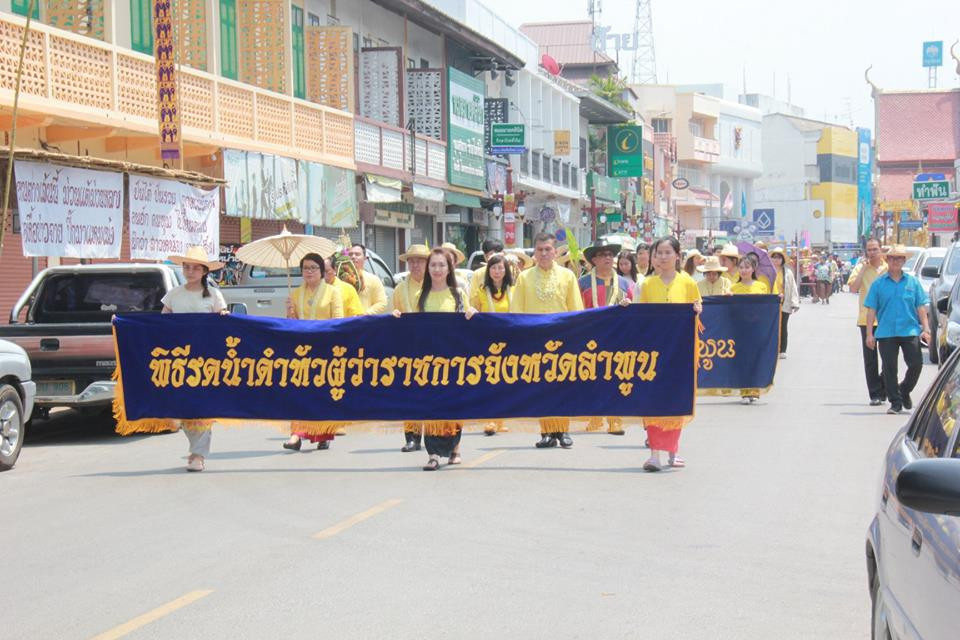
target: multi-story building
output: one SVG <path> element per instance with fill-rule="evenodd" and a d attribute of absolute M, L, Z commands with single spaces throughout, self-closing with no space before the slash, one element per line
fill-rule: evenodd
<path fill-rule="evenodd" d="M 778 239 L 790 242 L 796 240 L 802 244 L 832 245 L 857 242 L 858 180 L 858 133 L 853 129 L 821 121 L 776 113 L 763 117 L 763 176 L 756 181 L 756 208 L 774 209 Z"/>

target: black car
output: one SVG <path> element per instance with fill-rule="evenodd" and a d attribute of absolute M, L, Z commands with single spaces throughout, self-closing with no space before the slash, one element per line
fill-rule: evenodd
<path fill-rule="evenodd" d="M 866 545 L 867 573 L 872 607 L 872 639 L 897 640 L 905 639 L 946 640 L 960 637 L 957 625 L 950 612 L 960 603 L 960 441 L 957 423 L 960 416 L 960 357 L 955 353 L 943 365 L 938 376 L 904 427 L 898 432 L 886 454 L 876 512 L 868 530 Z"/>

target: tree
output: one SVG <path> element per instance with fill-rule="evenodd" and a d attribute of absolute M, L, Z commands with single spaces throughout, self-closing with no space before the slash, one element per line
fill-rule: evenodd
<path fill-rule="evenodd" d="M 626 81 L 622 78 L 612 75 L 603 78 L 595 74 L 589 79 L 589 85 L 593 94 L 601 98 L 632 115 L 633 110 L 627 101 L 623 98 L 623 94 L 627 89 Z"/>

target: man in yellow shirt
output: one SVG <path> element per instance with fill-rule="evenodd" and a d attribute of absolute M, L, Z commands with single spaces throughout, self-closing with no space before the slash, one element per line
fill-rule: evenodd
<path fill-rule="evenodd" d="M 534 240 L 534 255 L 536 266 L 521 273 L 518 278 L 509 310 L 514 313 L 537 313 L 544 314 L 583 310 L 583 304 L 577 280 L 573 273 L 555 263 L 556 253 L 556 236 L 550 233 L 539 233 Z M 572 448 L 573 442 L 569 434 L 570 418 L 540 418 L 541 439 L 536 445 L 537 449 L 554 447 L 559 443 L 564 448 Z"/>
<path fill-rule="evenodd" d="M 351 246 L 349 255 L 361 277 L 363 282 L 359 295 L 365 310 L 365 315 L 376 315 L 386 313 L 387 309 L 387 303 L 385 291 L 383 284 L 377 276 L 363 269 L 367 258 L 365 246 L 358 243 Z"/>
<path fill-rule="evenodd" d="M 879 368 L 878 351 L 866 346 L 866 330 L 867 310 L 863 303 L 872 284 L 878 277 L 886 273 L 887 269 L 880 243 L 877 239 L 869 239 L 866 244 L 864 258 L 858 261 L 848 280 L 848 284 L 850 292 L 859 294 L 859 313 L 857 323 L 860 331 L 862 352 L 865 374 L 870 400 L 870 405 L 877 406 L 886 401 L 886 392 Z"/>

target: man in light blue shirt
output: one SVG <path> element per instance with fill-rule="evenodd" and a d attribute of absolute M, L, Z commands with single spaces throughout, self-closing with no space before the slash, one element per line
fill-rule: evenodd
<path fill-rule="evenodd" d="M 885 255 L 888 271 L 873 282 L 864 302 L 867 311 L 865 344 L 869 348 L 879 350 L 882 362 L 882 374 L 888 398 L 891 404 L 887 414 L 899 414 L 904 409 L 912 409 L 911 393 L 916 385 L 922 369 L 923 362 L 919 336 L 929 342 L 930 336 L 927 314 L 928 297 L 917 279 L 913 276 L 903 272 L 903 266 L 908 256 L 904 245 L 895 245 Z M 904 380 L 898 384 L 898 360 L 901 349 L 907 366 Z"/>

